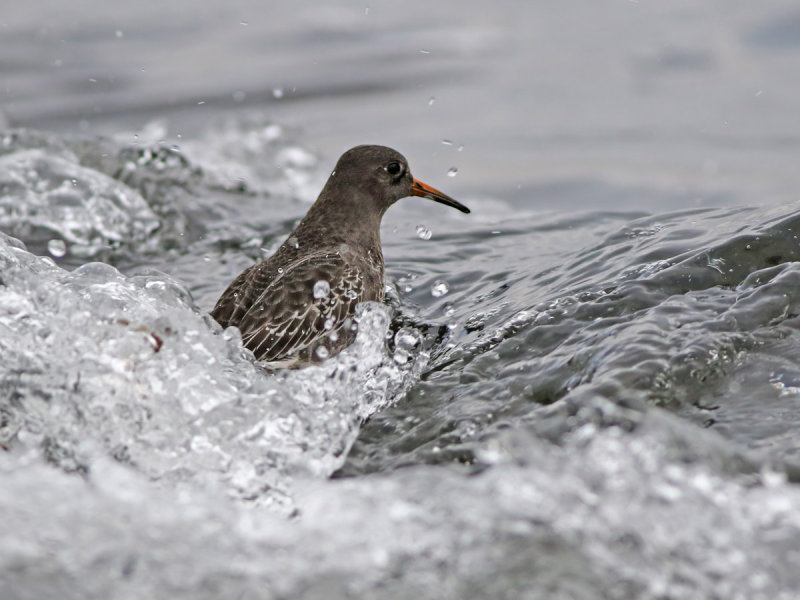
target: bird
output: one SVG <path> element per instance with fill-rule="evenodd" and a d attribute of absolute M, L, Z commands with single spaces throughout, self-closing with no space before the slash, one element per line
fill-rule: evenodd
<path fill-rule="evenodd" d="M 469 214 L 469 208 L 445 194 L 413 177 L 404 156 L 392 148 L 376 145 L 360 145 L 346 151 L 339 159 L 317 199 L 297 226 L 271 256 L 252 265 L 235 278 L 216 303 L 210 315 L 224 328 L 234 326 L 240 330 L 243 345 L 253 353 L 255 359 L 269 368 L 296 368 L 319 363 L 341 351 L 355 340 L 354 316 L 357 304 L 368 301 L 382 302 L 384 297 L 384 265 L 380 234 L 381 220 L 387 209 L 400 199 L 411 196 L 424 197 Z"/>

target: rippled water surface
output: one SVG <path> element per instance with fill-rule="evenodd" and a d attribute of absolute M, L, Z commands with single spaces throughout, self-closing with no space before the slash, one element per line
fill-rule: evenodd
<path fill-rule="evenodd" d="M 0 553 L 0 599 L 90 598 L 797 598 L 800 522 L 800 278 L 797 77 L 800 60 L 800 13 L 791 2 L 624 3 L 466 3 L 297 6 L 241 1 L 230 4 L 26 4 L 0 20 L 4 49 L 0 100 L 0 496 L 4 530 Z M 252 361 L 235 329 L 223 331 L 207 314 L 222 290 L 244 267 L 274 251 L 307 210 L 342 150 L 363 142 L 389 144 L 405 153 L 415 175 L 472 207 L 468 216 L 416 197 L 400 201 L 383 219 L 387 301 L 360 307 L 355 345 L 317 367 L 269 374 Z"/>

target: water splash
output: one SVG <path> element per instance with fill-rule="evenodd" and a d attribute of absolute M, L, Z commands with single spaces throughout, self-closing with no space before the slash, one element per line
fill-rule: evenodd
<path fill-rule="evenodd" d="M 76 156 L 66 153 L 61 156 L 39 149 L 26 149 L 24 147 L 0 156 L 0 187 L 5 191 L 0 197 L 0 228 L 12 235 L 22 236 L 32 245 L 43 248 L 56 236 L 68 244 L 71 253 L 84 258 L 93 257 L 124 244 L 144 244 L 161 223 L 159 218 L 138 191 L 99 172 L 80 165 Z"/>
<path fill-rule="evenodd" d="M 90 472 L 103 457 L 124 462 L 149 479 L 180 487 L 212 486 L 234 497 L 288 511 L 292 505 L 291 485 L 299 475 L 326 476 L 340 466 L 356 436 L 361 419 L 400 396 L 416 375 L 397 368 L 384 347 L 389 320 L 388 309 L 378 305 L 360 305 L 357 312 L 358 332 L 354 344 L 320 366 L 268 377 L 250 358 L 234 330 L 219 336 L 218 326 L 195 307 L 186 288 L 157 271 L 128 278 L 110 265 L 91 262 L 69 273 L 26 252 L 18 240 L 0 237 L 0 267 L 4 284 L 0 298 L 0 378 L 15 389 L 16 403 L 2 405 L 9 423 L 2 444 L 34 451 L 38 447 L 47 459 L 65 470 Z"/>

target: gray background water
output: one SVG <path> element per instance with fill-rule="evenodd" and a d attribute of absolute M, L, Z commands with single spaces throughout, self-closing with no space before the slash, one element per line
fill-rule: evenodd
<path fill-rule="evenodd" d="M 0 231 L 23 240 L 33 255 L 0 237 L 0 449 L 0 503 L 9 525 L 0 548 L 0 596 L 11 598 L 265 597 L 512 598 L 796 598 L 800 511 L 797 398 L 800 393 L 800 250 L 798 246 L 800 7 L 789 1 L 558 2 L 204 3 L 182 0 L 167 3 L 35 2 L 4 5 L 0 18 Z M 393 145 L 407 156 L 415 175 L 471 206 L 469 217 L 419 199 L 405 199 L 390 210 L 382 227 L 393 328 L 417 341 L 406 357 L 392 342 L 381 351 L 385 312 L 352 353 L 319 370 L 265 376 L 204 315 L 236 272 L 277 246 L 312 201 L 340 152 L 360 142 Z M 417 236 L 419 224 L 433 231 L 428 241 Z M 450 292 L 431 293 L 441 280 Z"/>
<path fill-rule="evenodd" d="M 8 5 L 0 18 L 3 47 L 0 103 L 10 125 L 73 131 L 117 133 L 124 128 L 135 131 L 152 119 L 166 120 L 168 142 L 198 134 L 208 122 L 231 110 L 258 109 L 282 125 L 298 125 L 302 141 L 331 160 L 357 143 L 381 143 L 397 147 L 410 157 L 420 176 L 438 180 L 453 165 L 460 175 L 447 186 L 456 196 L 490 194 L 523 209 L 655 209 L 792 200 L 798 181 L 794 154 L 800 141 L 796 77 L 800 47 L 800 12 L 792 0 L 749 1 L 599 2 L 341 2 L 307 3 L 239 1 L 222 3 L 193 1 L 118 3 L 83 1 L 68 3 L 38 1 Z M 660 194 L 636 194 L 639 186 Z"/>

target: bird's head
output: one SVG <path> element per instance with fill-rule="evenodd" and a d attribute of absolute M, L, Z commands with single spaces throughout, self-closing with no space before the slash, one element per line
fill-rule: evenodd
<path fill-rule="evenodd" d="M 401 198 L 412 196 L 424 197 L 457 209 L 465 213 L 471 212 L 467 207 L 443 193 L 413 177 L 409 169 L 406 159 L 398 152 L 388 147 L 375 145 L 361 145 L 350 149 L 342 155 L 330 177 L 325 189 L 332 191 L 336 189 L 338 193 L 327 195 L 332 198 L 354 198 L 365 211 L 377 211 L 380 217 L 393 204 Z"/>

